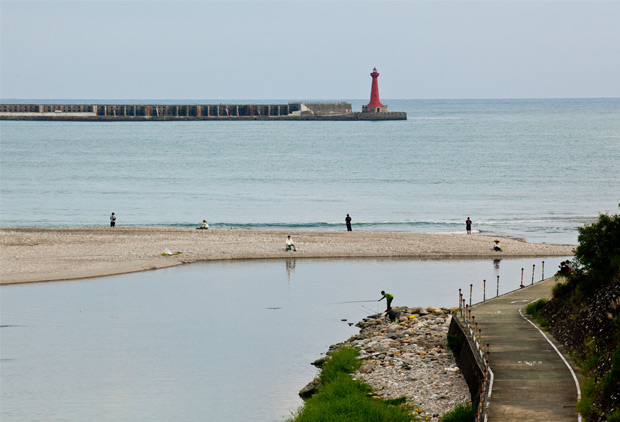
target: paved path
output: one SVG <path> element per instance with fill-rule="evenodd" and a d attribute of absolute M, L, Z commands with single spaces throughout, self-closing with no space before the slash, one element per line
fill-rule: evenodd
<path fill-rule="evenodd" d="M 488 420 L 492 422 L 529 421 L 551 422 L 578 421 L 578 415 L 575 408 L 577 400 L 577 387 L 571 372 L 562 358 L 542 334 L 530 323 L 521 316 L 519 310 L 525 314 L 525 305 L 539 298 L 550 297 L 552 288 L 555 282 L 552 278 L 547 280 L 474 306 L 472 312 L 481 329 L 484 342 L 490 344 L 490 364 L 494 377 L 489 408 Z M 545 333 L 550 340 L 554 342 L 557 348 L 562 349 L 549 334 Z"/>

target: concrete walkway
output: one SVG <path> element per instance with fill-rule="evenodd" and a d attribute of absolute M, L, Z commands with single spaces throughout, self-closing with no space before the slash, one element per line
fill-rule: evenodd
<path fill-rule="evenodd" d="M 542 333 L 520 315 L 520 310 L 525 316 L 525 306 L 536 299 L 550 297 L 555 282 L 553 278 L 514 292 L 473 306 L 472 314 L 482 331 L 483 342 L 490 344 L 490 366 L 494 376 L 489 405 L 488 420 L 493 422 L 528 421 L 552 422 L 579 421 L 575 406 L 578 398 L 576 382 L 566 363 Z M 549 334 L 545 334 L 561 352 L 561 347 Z"/>

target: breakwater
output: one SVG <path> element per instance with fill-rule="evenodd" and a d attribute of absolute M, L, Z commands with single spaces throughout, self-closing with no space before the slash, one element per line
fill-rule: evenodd
<path fill-rule="evenodd" d="M 283 104 L 176 104 L 171 105 L 153 104 L 0 104 L 0 120 L 44 120 L 67 121 L 176 121 L 199 120 L 229 120 L 233 121 L 260 120 L 264 121 L 279 120 L 407 120 L 406 112 L 354 112 L 350 103 L 343 102 L 325 103 L 304 103 L 298 102 Z"/>

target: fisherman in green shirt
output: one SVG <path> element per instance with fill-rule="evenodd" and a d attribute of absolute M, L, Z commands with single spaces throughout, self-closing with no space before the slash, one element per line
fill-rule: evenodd
<path fill-rule="evenodd" d="M 383 295 L 378 301 L 380 301 L 385 298 L 387 302 L 387 307 L 386 312 L 390 310 L 391 308 L 391 303 L 393 299 L 393 295 L 390 294 L 385 292 L 386 291 L 381 291 L 382 296 Z"/>

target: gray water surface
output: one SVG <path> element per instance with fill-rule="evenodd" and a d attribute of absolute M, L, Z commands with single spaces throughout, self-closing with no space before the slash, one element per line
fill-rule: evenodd
<path fill-rule="evenodd" d="M 330 345 L 345 340 L 359 330 L 347 324 L 384 309 L 385 302 L 377 302 L 383 289 L 395 295 L 393 306 L 456 306 L 460 287 L 468 297 L 470 283 L 474 284 L 473 302 L 482 300 L 482 279 L 487 279 L 487 298 L 496 294 L 496 276 L 500 274 L 500 293 L 519 288 L 522 267 L 529 285 L 534 264 L 536 281 L 541 278 L 541 260 L 525 259 L 514 260 L 420 261 L 386 259 L 308 260 L 289 259 L 196 264 L 148 272 L 77 281 L 1 286 L 1 419 L 5 421 L 283 421 L 303 403 L 296 393 L 317 374 L 310 362 L 320 357 Z M 563 258 L 546 258 L 546 276 L 552 275 Z"/>
<path fill-rule="evenodd" d="M 466 217 L 472 217 L 474 233 L 518 237 L 535 242 L 577 244 L 577 227 L 598 217 L 599 212 L 617 212 L 620 188 L 620 99 L 554 100 L 390 100 L 389 109 L 407 111 L 409 120 L 377 122 L 44 122 L 0 121 L 0 194 L 2 198 L 1 227 L 64 227 L 108 225 L 110 212 L 116 212 L 118 226 L 195 227 L 205 218 L 213 228 L 323 230 L 344 230 L 344 216 L 350 212 L 355 230 L 439 233 L 464 233 Z M 361 101 L 352 105 L 359 110 Z"/>

